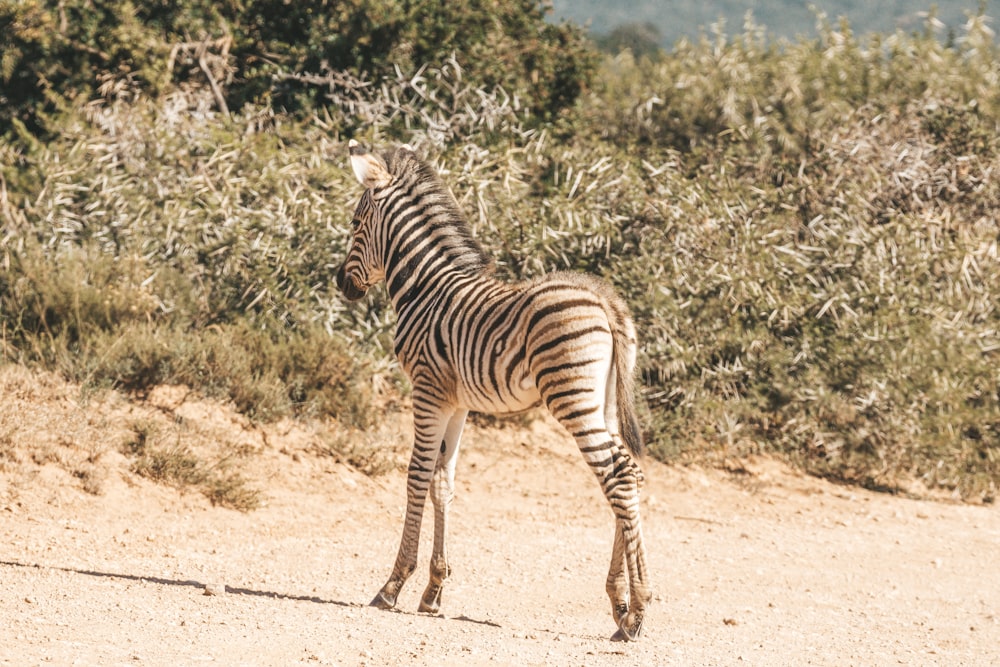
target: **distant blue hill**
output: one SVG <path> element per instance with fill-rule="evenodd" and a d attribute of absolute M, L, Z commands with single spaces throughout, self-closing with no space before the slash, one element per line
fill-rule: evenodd
<path fill-rule="evenodd" d="M 847 18 L 855 34 L 861 35 L 874 32 L 891 33 L 899 30 L 910 33 L 923 30 L 926 14 L 932 6 L 932 1 L 907 0 L 646 0 L 553 0 L 553 19 L 566 19 L 588 27 L 594 35 L 604 35 L 622 25 L 648 23 L 655 27 L 665 48 L 671 48 L 681 36 L 696 39 L 701 32 L 709 33 L 711 25 L 721 18 L 725 20 L 725 33 L 730 36 L 742 33 L 746 13 L 752 11 L 754 22 L 765 28 L 765 34 L 772 38 L 811 38 L 816 36 L 816 13 L 812 6 L 825 13 L 834 25 L 841 16 Z M 980 4 L 979 0 L 937 0 L 937 17 L 944 25 L 939 35 L 946 39 L 950 31 L 959 36 L 969 13 L 978 14 Z M 984 2 L 986 16 L 997 17 L 998 0 Z"/>

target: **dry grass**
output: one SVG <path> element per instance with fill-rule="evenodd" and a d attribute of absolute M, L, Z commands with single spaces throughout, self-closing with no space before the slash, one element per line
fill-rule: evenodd
<path fill-rule="evenodd" d="M 196 450 L 192 443 L 205 441 L 205 435 L 197 425 L 186 425 L 183 421 L 165 429 L 158 420 L 141 419 L 132 423 L 130 436 L 125 439 L 121 447 L 122 452 L 131 459 L 130 470 L 136 474 L 183 490 L 193 489 L 207 497 L 213 504 L 243 511 L 251 511 L 261 505 L 261 495 L 239 471 L 241 459 L 250 453 L 238 444 L 224 440 L 216 445 L 214 453 L 205 455 L 203 446 Z"/>
<path fill-rule="evenodd" d="M 328 456 L 365 474 L 374 477 L 398 469 L 401 461 L 405 460 L 405 450 L 404 435 L 399 432 L 388 434 L 376 428 L 369 432 L 350 430 L 327 434 L 317 440 L 312 452 L 320 456 Z"/>
<path fill-rule="evenodd" d="M 0 393 L 4 398 L 0 413 L 0 468 L 14 473 L 24 467 L 53 464 L 71 474 L 86 492 L 96 495 L 102 494 L 106 471 L 99 461 L 111 448 L 106 444 L 108 432 L 114 430 L 98 410 L 87 410 L 81 397 L 67 384 L 52 374 L 31 372 L 22 367 L 0 364 Z M 94 395 L 92 403 L 99 406 L 104 398 Z M 58 408 L 53 413 L 52 404 Z"/>

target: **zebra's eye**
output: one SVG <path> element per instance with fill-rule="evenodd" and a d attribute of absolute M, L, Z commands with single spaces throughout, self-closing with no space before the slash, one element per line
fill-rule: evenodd
<path fill-rule="evenodd" d="M 352 228 L 356 229 L 360 226 L 361 222 L 361 220 L 357 218 L 353 218 L 351 222 Z"/>

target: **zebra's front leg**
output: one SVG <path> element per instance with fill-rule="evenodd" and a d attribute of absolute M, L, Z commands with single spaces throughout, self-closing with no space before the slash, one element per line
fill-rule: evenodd
<path fill-rule="evenodd" d="M 451 414 L 426 407 L 418 412 L 415 407 L 414 416 L 415 439 L 408 468 L 407 481 L 407 504 L 401 541 L 391 576 L 372 601 L 371 606 L 387 609 L 395 607 L 399 591 L 416 568 L 421 524 L 427 493 L 437 466 L 441 443 Z"/>
<path fill-rule="evenodd" d="M 447 524 L 448 512 L 454 497 L 454 476 L 460 439 L 467 414 L 466 409 L 455 413 L 449 422 L 441 448 L 431 488 L 431 496 L 435 512 L 433 551 L 430 562 L 430 578 L 421 600 L 419 611 L 436 614 L 440 610 L 441 598 L 444 581 L 450 574 L 446 551 Z"/>

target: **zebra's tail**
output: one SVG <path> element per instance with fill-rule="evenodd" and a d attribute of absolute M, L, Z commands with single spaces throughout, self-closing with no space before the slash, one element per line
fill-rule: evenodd
<path fill-rule="evenodd" d="M 635 383 L 636 343 L 634 327 L 626 311 L 617 313 L 616 321 L 612 321 L 613 341 L 613 357 L 616 407 L 620 434 L 630 452 L 637 457 L 642 456 L 644 447 L 635 404 Z"/>
<path fill-rule="evenodd" d="M 642 456 L 644 448 L 641 430 L 636 411 L 635 380 L 635 371 L 637 352 L 637 337 L 634 324 L 626 304 L 615 292 L 608 283 L 588 274 L 563 272 L 549 274 L 549 280 L 559 279 L 589 290 L 597 296 L 603 307 L 613 337 L 611 371 L 606 385 L 605 418 L 610 428 L 616 422 L 618 433 L 629 452 L 636 457 Z"/>

